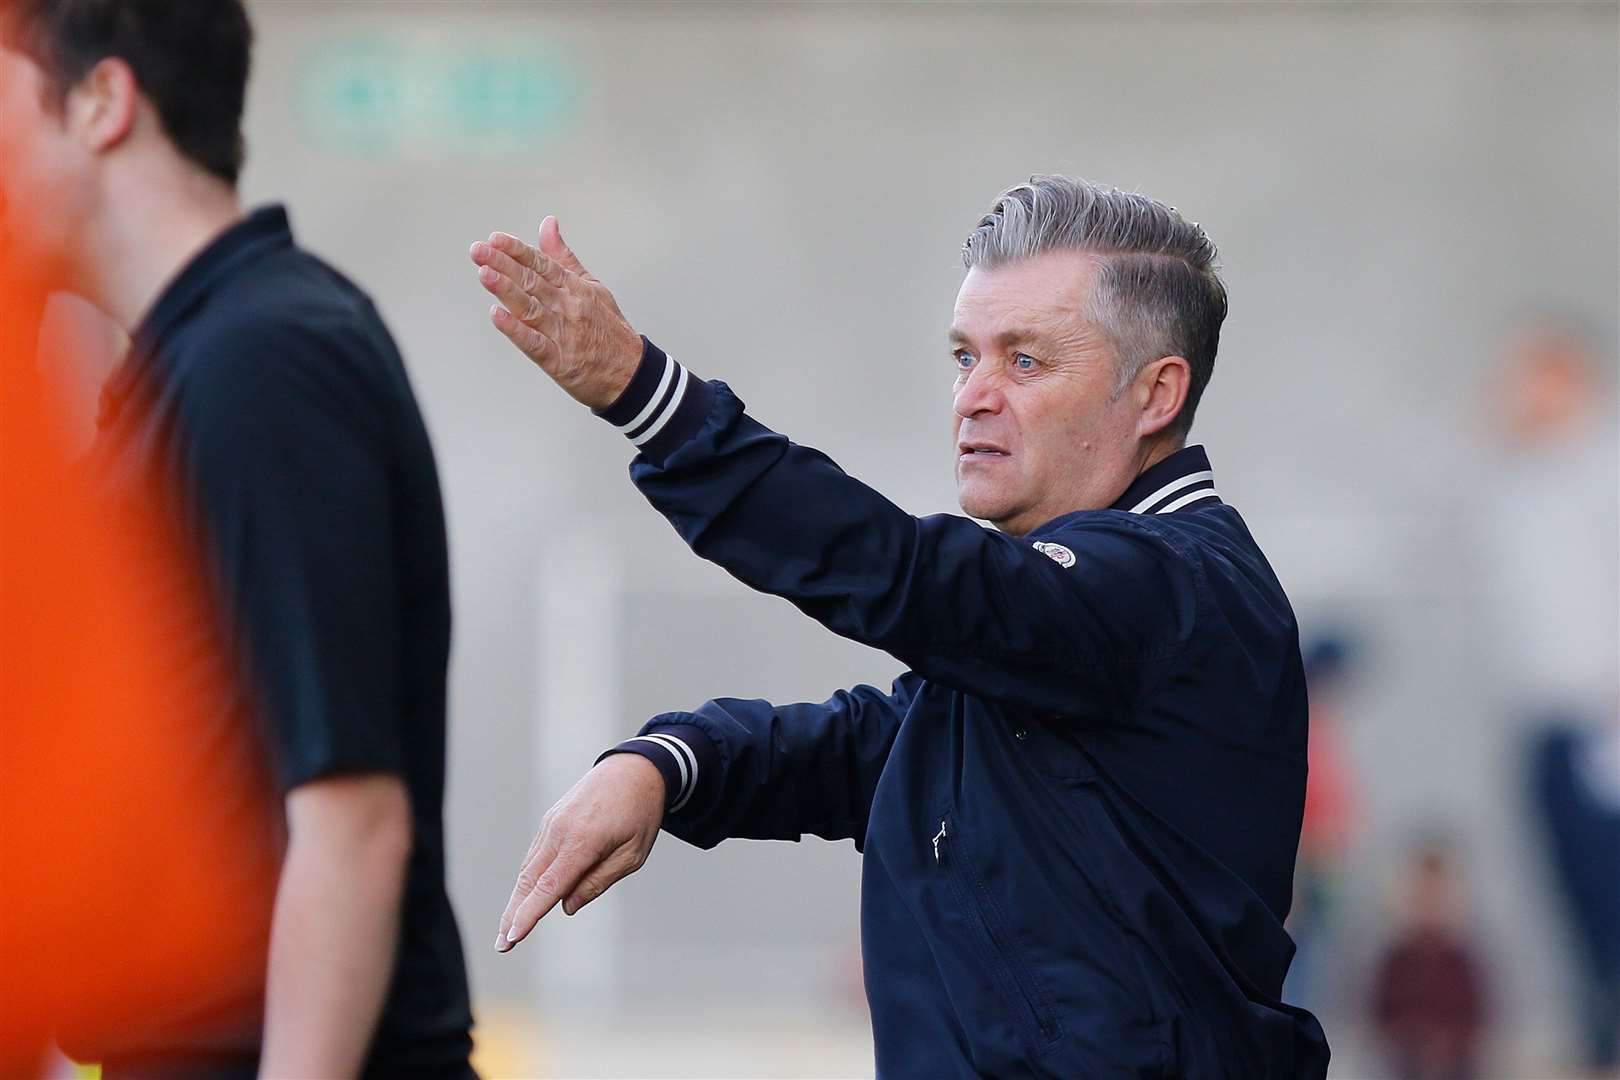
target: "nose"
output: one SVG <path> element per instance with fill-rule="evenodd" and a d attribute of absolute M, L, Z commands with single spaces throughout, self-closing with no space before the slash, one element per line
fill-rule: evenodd
<path fill-rule="evenodd" d="M 981 361 L 972 368 L 967 377 L 956 388 L 953 401 L 954 410 L 959 417 L 966 419 L 981 413 L 995 413 L 1000 411 L 1003 399 L 1000 381 L 989 364 Z"/>

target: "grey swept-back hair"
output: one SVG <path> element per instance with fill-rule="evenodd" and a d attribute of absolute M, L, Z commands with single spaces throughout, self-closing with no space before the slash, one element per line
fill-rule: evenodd
<path fill-rule="evenodd" d="M 1121 394 L 1146 364 L 1164 356 L 1181 355 L 1190 365 L 1188 398 L 1170 430 L 1184 437 L 1213 370 L 1221 325 L 1227 312 L 1226 291 L 1216 272 L 1217 249 L 1199 225 L 1184 218 L 1175 209 L 1151 198 L 1060 175 L 1038 175 L 1001 193 L 963 245 L 963 264 L 987 269 L 1054 251 L 1075 251 L 1097 256 L 1098 274 L 1087 318 L 1105 333 L 1117 352 L 1119 368 L 1115 394 Z"/>

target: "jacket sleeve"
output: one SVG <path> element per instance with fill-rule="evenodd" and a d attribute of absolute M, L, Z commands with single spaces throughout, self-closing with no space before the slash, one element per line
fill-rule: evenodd
<path fill-rule="evenodd" d="M 641 447 L 630 473 L 637 486 L 694 550 L 755 589 L 783 597 L 839 635 L 885 650 L 927 679 L 1003 703 L 1061 715 L 1092 711 L 1099 702 L 1118 700 L 1126 683 L 1148 677 L 1187 647 L 1203 586 L 1196 561 L 1172 533 L 1137 516 L 1109 510 L 1071 514 L 1028 538 L 1011 537 L 957 515 L 914 517 L 842 471 L 822 453 L 797 445 L 751 418 L 724 383 L 698 381 L 649 342 L 634 382 L 603 415 Z"/>
<path fill-rule="evenodd" d="M 664 829 L 697 846 L 709 848 L 728 838 L 799 840 L 806 833 L 831 840 L 852 839 L 862 848 L 873 794 L 897 732 L 922 680 L 909 672 L 896 680 L 889 694 L 865 684 L 836 694 L 823 703 L 776 705 L 760 700 L 720 699 L 708 702 L 693 712 L 662 714 L 646 724 L 638 735 L 603 754 L 636 753 L 650 760 L 665 777 L 668 800 Z"/>

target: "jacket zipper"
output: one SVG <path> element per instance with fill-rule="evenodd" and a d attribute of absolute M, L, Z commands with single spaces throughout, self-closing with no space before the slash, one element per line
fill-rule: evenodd
<path fill-rule="evenodd" d="M 983 909 L 982 902 L 975 894 L 975 885 L 965 868 L 952 868 L 947 871 L 959 887 L 961 899 L 969 905 L 972 916 L 978 920 L 992 948 L 998 955 L 1014 987 L 1024 1002 L 1043 1041 L 1049 1042 L 1058 1034 L 1055 1022 L 1045 1007 L 1037 1004 L 1036 994 L 1026 981 L 1027 976 L 1020 972 L 1006 943 L 992 926 Z M 931 838 L 936 865 L 941 865 L 947 852 L 948 826 L 946 819 L 941 819 L 939 831 Z"/>

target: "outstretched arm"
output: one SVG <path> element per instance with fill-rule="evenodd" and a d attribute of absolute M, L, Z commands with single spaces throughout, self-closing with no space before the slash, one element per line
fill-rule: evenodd
<path fill-rule="evenodd" d="M 822 703 L 779 705 L 756 699 L 716 699 L 689 713 L 665 713 L 645 725 L 637 737 L 620 744 L 608 753 L 635 753 L 650 759 L 663 773 L 671 794 L 664 829 L 698 847 L 711 848 L 727 838 L 799 840 L 807 833 L 831 840 L 852 839 L 861 848 L 876 785 L 903 719 L 921 688 L 921 679 L 909 673 L 897 679 L 889 693 L 865 684 L 836 694 Z"/>
<path fill-rule="evenodd" d="M 776 706 L 759 700 L 724 699 L 708 702 L 693 712 L 664 714 L 649 722 L 637 736 L 614 747 L 547 814 L 526 855 L 500 925 L 496 948 L 506 952 L 560 902 L 570 915 L 646 862 L 660 826 L 698 847 L 712 847 L 728 837 L 797 840 L 806 833 L 861 843 L 877 781 L 920 680 L 908 674 L 897 680 L 890 694 L 866 685 L 840 692 L 824 703 Z"/>
<path fill-rule="evenodd" d="M 491 314 L 496 326 L 564 389 L 620 429 L 641 450 L 631 472 L 639 488 L 697 552 L 756 589 L 783 597 L 840 635 L 883 649 L 929 680 L 1007 704 L 1057 715 L 1096 715 L 1090 696 L 1113 701 L 1126 683 L 1151 679 L 1188 646 L 1204 590 L 1202 576 L 1184 542 L 1137 515 L 1105 512 L 1066 515 L 1027 539 L 999 533 L 960 516 L 914 517 L 819 454 L 754 421 L 724 384 L 703 382 L 634 332 L 603 285 L 585 272 L 547 217 L 536 249 L 502 233 L 472 248 L 482 281 L 499 302 Z"/>

